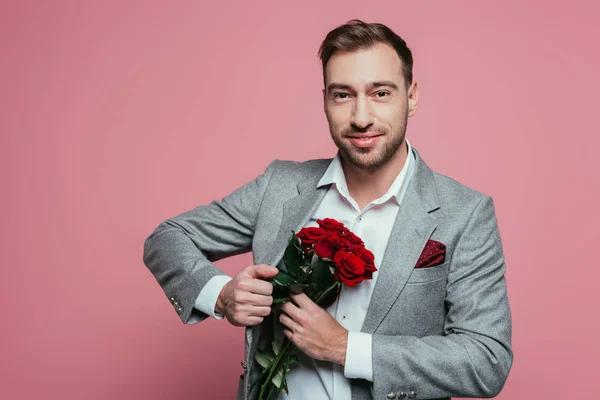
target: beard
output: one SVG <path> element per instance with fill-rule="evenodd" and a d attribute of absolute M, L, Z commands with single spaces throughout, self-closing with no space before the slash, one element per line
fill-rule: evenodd
<path fill-rule="evenodd" d="M 405 137 L 408 116 L 405 114 L 402 123 L 393 131 L 384 128 L 372 126 L 366 129 L 358 129 L 353 126 L 344 130 L 338 135 L 334 134 L 332 127 L 330 123 L 330 132 L 333 140 L 338 148 L 343 159 L 355 167 L 361 169 L 371 171 L 378 169 L 388 163 L 393 157 L 400 147 Z M 359 148 L 354 146 L 343 138 L 350 134 L 355 134 L 364 133 L 366 130 L 383 134 L 388 141 L 383 144 L 382 149 L 376 146 L 365 148 Z"/>

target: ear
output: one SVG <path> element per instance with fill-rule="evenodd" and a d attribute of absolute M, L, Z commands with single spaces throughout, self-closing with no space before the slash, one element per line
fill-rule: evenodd
<path fill-rule="evenodd" d="M 410 87 L 408 91 L 408 116 L 412 116 L 416 113 L 418 105 L 419 91 L 418 83 L 417 82 L 413 82 Z"/>

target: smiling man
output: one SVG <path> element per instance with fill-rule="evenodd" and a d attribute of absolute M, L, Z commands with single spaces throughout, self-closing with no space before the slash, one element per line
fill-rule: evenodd
<path fill-rule="evenodd" d="M 184 323 L 193 324 L 210 317 L 227 320 L 233 325 L 246 327 L 246 351 L 237 399 L 254 399 L 257 391 L 249 388 L 261 372 L 253 357 L 258 349 L 267 350 L 274 338 L 285 334 L 299 349 L 299 362 L 287 375 L 289 392 L 280 398 L 299 399 L 436 399 L 454 397 L 493 397 L 501 391 L 512 364 L 511 319 L 504 275 L 506 269 L 492 198 L 431 170 L 405 137 L 408 117 L 415 115 L 418 103 L 418 86 L 412 77 L 413 58 L 404 40 L 386 26 L 353 20 L 329 32 L 320 49 L 324 80 L 323 101 L 331 135 L 340 152 L 332 159 L 301 162 L 275 161 L 259 177 L 219 201 L 199 207 L 161 223 L 145 242 L 144 259 Z M 275 276 L 288 240 L 288 231 L 316 225 L 318 219 L 335 218 L 361 237 L 374 255 L 378 270 L 372 279 L 342 290 L 336 303 L 323 310 L 302 293 L 281 307 L 283 332 L 273 327 L 271 284 L 263 279 Z M 216 260 L 252 250 L 254 264 L 243 269 L 234 277 L 227 276 L 212 263 Z"/>

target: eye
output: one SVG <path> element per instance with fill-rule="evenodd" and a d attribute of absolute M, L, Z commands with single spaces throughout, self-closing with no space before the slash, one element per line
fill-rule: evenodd
<path fill-rule="evenodd" d="M 380 92 L 376 92 L 376 97 L 381 98 L 385 98 L 383 97 L 389 96 L 389 93 L 385 91 L 378 91 Z"/>
<path fill-rule="evenodd" d="M 348 98 L 348 94 L 347 93 L 339 92 L 334 92 L 333 94 L 333 98 L 336 99 L 346 99 Z"/>

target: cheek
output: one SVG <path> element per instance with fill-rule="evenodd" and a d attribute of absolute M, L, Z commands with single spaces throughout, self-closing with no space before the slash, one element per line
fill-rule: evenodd
<path fill-rule="evenodd" d="M 386 104 L 382 104 L 374 110 L 375 118 L 380 121 L 386 126 L 391 127 L 396 127 L 402 124 L 405 117 L 406 112 L 405 108 L 398 107 L 398 105 Z"/>
<path fill-rule="evenodd" d="M 326 114 L 330 127 L 335 131 L 333 132 L 338 132 L 349 124 L 351 117 L 349 110 L 348 111 L 349 107 L 339 106 L 331 106 L 326 109 Z"/>

